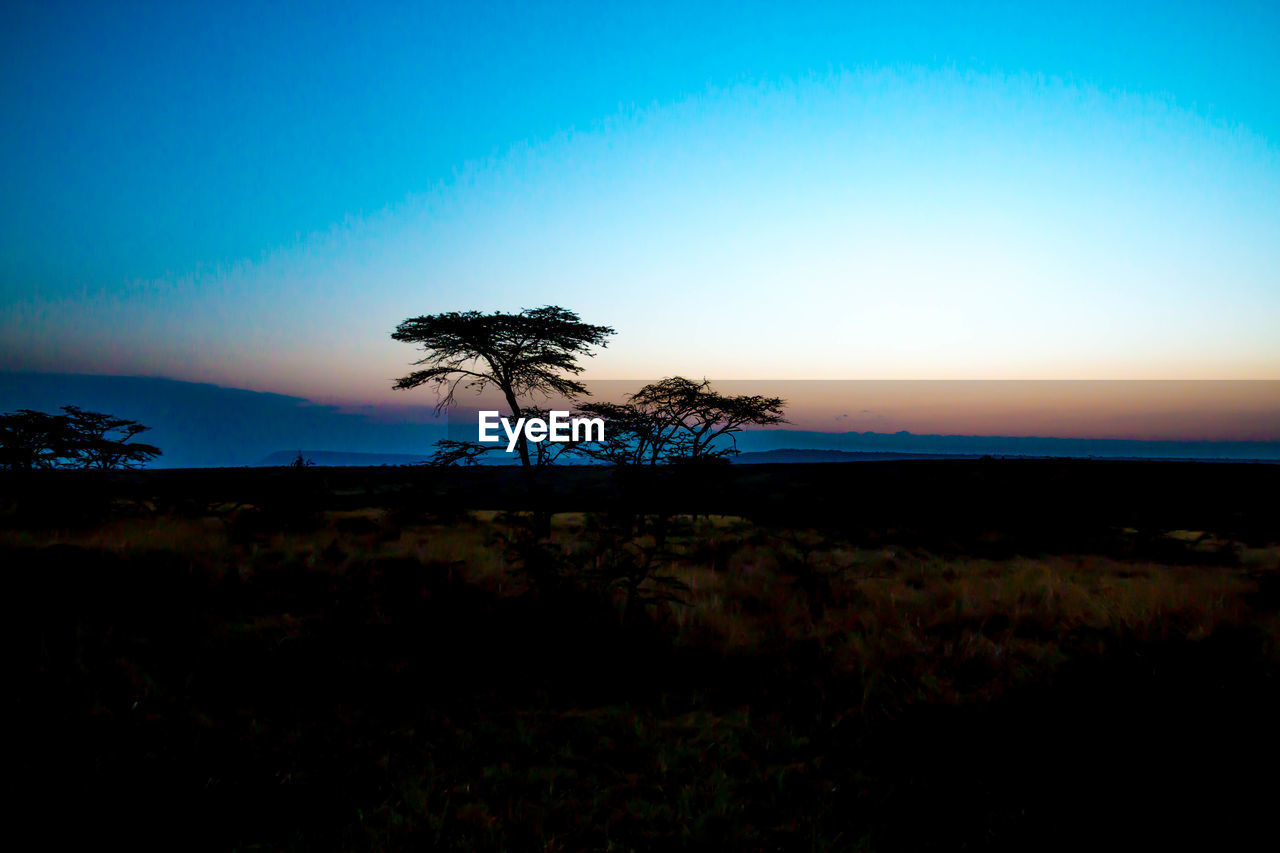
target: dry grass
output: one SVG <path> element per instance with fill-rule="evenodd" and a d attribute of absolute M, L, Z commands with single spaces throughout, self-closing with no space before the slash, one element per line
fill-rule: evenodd
<path fill-rule="evenodd" d="M 991 560 L 960 556 L 944 557 L 904 548 L 867 549 L 831 540 L 816 530 L 766 530 L 731 515 L 674 518 L 658 559 L 659 568 L 687 586 L 682 602 L 658 604 L 654 614 L 677 646 L 712 649 L 723 656 L 764 653 L 801 642 L 816 643 L 828 651 L 838 670 L 867 673 L 913 660 L 928 662 L 915 687 L 927 700 L 987 699 L 994 690 L 1041 672 L 1061 657 L 1064 645 L 1103 632 L 1143 642 L 1203 639 L 1222 627 L 1255 619 L 1248 602 L 1260 576 L 1280 574 L 1280 546 L 1241 548 L 1239 568 L 1132 563 L 1099 556 L 1044 556 Z M 302 531 L 263 530 L 243 537 L 236 530 L 256 509 L 242 506 L 198 518 L 117 518 L 94 528 L 42 531 L 0 530 L 0 547 L 69 545 L 127 556 L 155 552 L 181 553 L 193 564 L 246 577 L 285 563 L 338 574 L 373 561 L 399 559 L 454 566 L 458 579 L 504 596 L 524 593 L 519 560 L 505 544 L 512 535 L 512 518 L 493 512 L 470 512 L 446 521 L 420 519 L 406 525 L 381 508 L 326 512 Z M 554 515 L 547 547 L 572 567 L 594 534 L 596 520 L 583 512 Z M 628 539 L 629 547 L 657 549 L 652 532 Z M 1171 531 L 1170 537 L 1193 544 L 1204 540 L 1197 532 Z"/>
<path fill-rule="evenodd" d="M 1068 714 L 1040 729 L 1039 717 L 1013 716 L 988 724 L 982 754 L 966 753 L 934 723 L 990 708 L 1084 661 L 1102 673 L 1071 689 L 1110 702 L 1118 684 L 1149 692 L 1159 710 L 1169 689 L 1145 662 L 1149 654 L 1176 673 L 1176 702 L 1205 696 L 1196 649 L 1211 648 L 1208 684 L 1229 669 L 1243 695 L 1273 678 L 1280 635 L 1274 606 L 1259 604 L 1259 589 L 1280 575 L 1280 546 L 1238 548 L 1233 565 L 1172 565 L 1088 555 L 1021 556 L 998 560 L 896 547 L 866 548 L 816 530 L 765 528 L 733 516 L 681 517 L 632 536 L 587 513 L 560 513 L 534 552 L 515 547 L 525 529 L 519 518 L 490 512 L 414 517 L 372 507 L 294 517 L 225 504 L 196 517 L 117 518 L 83 529 L 0 530 L 0 545 L 43 567 L 47 546 L 67 546 L 66 566 L 108 566 L 128 587 L 114 602 L 80 601 L 58 577 L 36 591 L 52 599 L 30 630 L 41 635 L 29 697 L 54 696 L 31 715 L 49 743 L 81 730 L 90 764 L 110 755 L 138 779 L 151 779 L 175 745 L 185 750 L 186 792 L 225 825 L 226 846 L 371 849 L 759 849 L 980 848 L 1044 801 L 1018 775 L 1039 772 L 1049 799 L 1069 791 L 1050 759 L 1009 772 L 1033 744 L 1047 756 L 1076 719 Z M 682 602 L 652 602 L 628 622 L 619 589 L 591 573 L 620 551 L 654 556 L 653 571 L 683 583 Z M 165 587 L 144 607 L 132 603 L 160 574 L 185 568 L 215 582 Z M 523 562 L 531 552 L 546 555 L 559 572 L 558 598 L 538 588 Z M 1108 721 L 1080 740 L 1102 766 L 1117 767 Z M 1245 648 L 1212 644 L 1247 631 Z M 1115 682 L 1105 667 L 1138 661 Z M 917 815 L 949 810 L 950 817 L 922 825 Z M 1175 534 L 1174 541 L 1200 548 L 1205 537 Z M 233 791 L 230 808 L 208 792 Z M 920 711 L 954 715 L 918 723 Z M 1056 828 L 1065 807 L 1041 819 Z"/>

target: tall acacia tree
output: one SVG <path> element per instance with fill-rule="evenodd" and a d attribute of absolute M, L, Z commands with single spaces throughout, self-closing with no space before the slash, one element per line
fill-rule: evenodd
<path fill-rule="evenodd" d="M 436 387 L 438 412 L 454 404 L 457 389 L 462 386 L 479 392 L 492 385 L 502 393 L 513 418 L 522 416 L 521 399 L 533 394 L 556 395 L 572 398 L 589 394 L 584 385 L 574 378 L 583 371 L 577 359 L 592 356 L 591 348 L 607 346 L 607 338 L 616 333 L 612 327 L 584 323 L 575 312 L 556 306 L 545 306 L 516 313 L 467 311 L 413 317 L 402 322 L 391 335 L 394 340 L 418 345 L 425 355 L 413 364 L 421 368 L 397 380 L 394 389 L 410 389 L 425 385 Z M 533 463 L 522 435 L 518 445 L 523 470 L 531 477 Z"/>

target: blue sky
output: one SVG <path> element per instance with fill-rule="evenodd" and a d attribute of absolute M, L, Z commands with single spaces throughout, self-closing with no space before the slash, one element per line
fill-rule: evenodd
<path fill-rule="evenodd" d="M 595 377 L 648 377 L 680 372 L 727 378 L 1280 378 L 1280 7 L 1275 4 L 534 4 L 132 4 L 126 7 L 44 3 L 5 7 L 0 239 L 0 367 L 165 376 L 349 402 L 381 403 L 413 353 L 387 336 L 401 318 L 443 310 L 563 304 L 620 332 L 590 369 Z"/>

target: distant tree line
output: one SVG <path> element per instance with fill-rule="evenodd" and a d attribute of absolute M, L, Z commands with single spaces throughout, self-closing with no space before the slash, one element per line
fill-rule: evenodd
<path fill-rule="evenodd" d="M 502 393 L 512 418 L 545 418 L 547 411 L 528 402 L 533 395 L 558 395 L 574 402 L 590 393 L 575 377 L 583 370 L 577 358 L 593 356 L 592 347 L 605 347 L 613 328 L 585 323 L 575 313 L 556 305 L 514 313 L 451 312 L 410 318 L 399 325 L 391 338 L 418 345 L 425 355 L 414 364 L 420 368 L 396 381 L 395 389 L 408 389 L 426 385 L 437 390 L 437 412 L 452 405 L 459 386 L 479 392 L 492 386 Z M 584 443 L 527 442 L 522 434 L 516 446 L 528 480 L 536 470 L 573 454 L 620 466 L 720 462 L 737 452 L 736 435 L 746 427 L 784 424 L 785 401 L 776 397 L 720 394 L 705 378 L 700 381 L 674 376 L 645 386 L 622 403 L 590 402 L 577 404 L 578 413 L 605 420 L 605 441 Z M 436 443 L 433 465 L 476 464 L 485 453 L 506 449 L 468 441 L 445 440 Z"/>
<path fill-rule="evenodd" d="M 133 440 L 151 428 L 135 421 L 74 406 L 62 406 L 60 415 L 26 409 L 0 414 L 0 467 L 11 470 L 70 469 L 99 470 L 139 468 L 162 453 L 158 447 Z"/>

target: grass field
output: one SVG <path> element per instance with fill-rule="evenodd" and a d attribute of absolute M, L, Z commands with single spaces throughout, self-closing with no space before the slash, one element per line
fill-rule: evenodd
<path fill-rule="evenodd" d="M 1040 547 L 996 520 L 961 540 L 826 524 L 804 525 L 792 515 L 554 511 L 548 527 L 528 511 L 423 504 L 314 477 L 294 491 L 256 493 L 257 504 L 182 488 L 147 497 L 115 485 L 72 525 L 13 491 L 0 535 L 18 647 L 15 743 L 23 790 L 46 835 L 81 825 L 140 844 L 227 849 L 791 850 L 1060 849 L 1082 845 L 1229 844 L 1270 823 L 1280 745 L 1280 538 L 1266 535 L 1275 521 L 1235 509 L 1201 527 L 1108 524 L 1080 533 L 1078 550 L 1062 547 L 1077 519 L 1061 513 Z"/>

